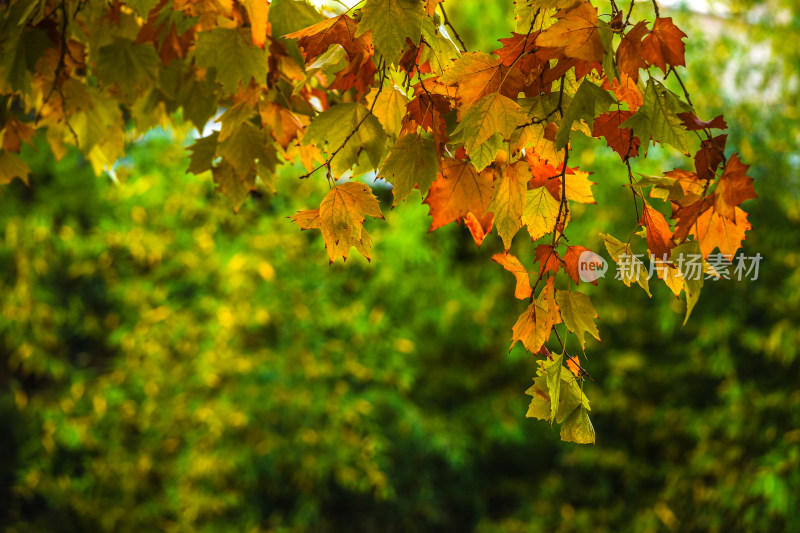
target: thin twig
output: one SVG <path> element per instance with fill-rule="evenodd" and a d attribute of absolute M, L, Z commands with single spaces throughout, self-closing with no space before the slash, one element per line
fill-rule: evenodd
<path fill-rule="evenodd" d="M 465 52 L 469 51 L 455 28 L 449 20 L 444 5 L 444 3 L 440 3 L 439 6 L 442 12 L 445 26 L 446 26 L 452 30 L 455 37 L 461 46 L 463 51 Z"/>

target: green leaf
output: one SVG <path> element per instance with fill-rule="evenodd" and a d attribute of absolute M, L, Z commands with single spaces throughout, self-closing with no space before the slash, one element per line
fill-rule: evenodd
<path fill-rule="evenodd" d="M 481 171 L 494 161 L 499 151 L 503 149 L 505 142 L 501 133 L 496 133 L 484 142 L 477 146 L 470 155 L 470 160 L 478 171 Z"/>
<path fill-rule="evenodd" d="M 190 160 L 188 171 L 197 175 L 211 169 L 213 161 L 216 157 L 216 153 L 219 133 L 214 131 L 211 135 L 198 139 L 191 145 L 187 149 L 191 151 Z"/>
<path fill-rule="evenodd" d="M 550 422 L 556 419 L 557 412 L 560 399 L 561 387 L 561 371 L 564 356 L 562 354 L 554 357 L 552 361 L 544 363 L 543 368 L 548 392 L 551 402 Z"/>
<path fill-rule="evenodd" d="M 5 185 L 10 183 L 14 178 L 18 178 L 28 185 L 28 176 L 31 172 L 29 167 L 20 157 L 13 153 L 4 150 L 0 150 L 0 185 Z"/>
<path fill-rule="evenodd" d="M 30 94 L 31 73 L 35 71 L 35 67 L 38 60 L 51 43 L 45 31 L 27 28 L 20 31 L 16 28 L 6 29 L 0 28 L 4 33 L 9 32 L 0 38 L 0 92 L 4 93 L 20 91 L 25 94 Z M 20 2 L 18 6 L 24 4 Z"/>
<path fill-rule="evenodd" d="M 486 211 L 494 213 L 494 226 L 502 240 L 506 250 L 510 249 L 513 238 L 522 225 L 521 217 L 524 207 L 526 195 L 527 182 L 525 174 L 516 171 L 514 166 L 508 166 L 504 171 L 494 190 L 493 198 Z"/>
<path fill-rule="evenodd" d="M 303 29 L 326 19 L 324 16 L 318 12 L 314 6 L 304 0 L 271 0 L 269 7 L 268 19 L 272 28 L 272 36 L 276 38 Z"/>
<path fill-rule="evenodd" d="M 376 117 L 369 113 L 368 109 L 360 104 L 351 102 L 336 105 L 317 116 L 308 127 L 306 134 L 302 141 L 303 144 L 313 144 L 322 149 L 326 144 L 329 153 L 336 151 L 347 141 L 331 161 L 331 169 L 338 178 L 356 164 L 356 173 L 362 173 L 376 168 L 380 165 L 386 146 L 387 136 Z M 360 122 L 362 126 L 355 130 Z"/>
<path fill-rule="evenodd" d="M 526 117 L 521 108 L 515 101 L 498 93 L 492 93 L 483 97 L 467 110 L 461 121 L 451 135 L 451 141 L 455 143 L 464 143 L 467 154 L 471 156 L 473 163 L 479 171 L 491 162 L 499 149 L 503 139 L 509 139 L 517 127 L 526 121 Z M 499 144 L 494 138 L 490 148 L 495 151 L 491 155 L 488 150 L 479 150 L 481 146 L 497 134 L 501 136 Z M 475 161 L 474 154 L 478 156 L 479 162 Z"/>
<path fill-rule="evenodd" d="M 135 44 L 133 40 L 116 38 L 111 44 L 101 47 L 98 53 L 97 66 L 98 77 L 107 87 L 116 83 L 120 89 L 129 99 L 145 89 L 158 77 L 158 70 L 161 63 L 153 46 L 149 44 Z"/>
<path fill-rule="evenodd" d="M 388 61 L 395 63 L 404 47 L 406 38 L 410 39 L 415 44 L 419 44 L 422 31 L 422 22 L 425 17 L 424 4 L 421 0 L 367 0 L 362 10 L 362 17 L 357 27 L 356 38 L 371 29 L 372 33 L 372 41 L 377 51 Z"/>
<path fill-rule="evenodd" d="M 259 129 L 249 122 L 242 122 L 218 147 L 217 154 L 232 166 L 236 173 L 241 178 L 255 171 L 257 160 L 268 161 L 277 157 L 274 145 L 264 130 Z"/>
<path fill-rule="evenodd" d="M 125 0 L 125 4 L 136 12 L 138 15 L 144 19 L 147 19 L 149 13 L 157 4 L 159 0 Z"/>
<path fill-rule="evenodd" d="M 241 206 L 247 198 L 250 192 L 255 189 L 255 173 L 251 172 L 241 175 L 227 162 L 223 161 L 220 165 L 212 169 L 213 178 L 218 187 L 220 192 L 228 199 L 234 211 L 237 213 Z"/>
<path fill-rule="evenodd" d="M 264 50 L 251 44 L 248 39 L 239 30 L 223 28 L 216 28 L 209 32 L 202 32 L 198 34 L 195 58 L 197 65 L 203 68 L 213 68 L 216 72 L 216 78 L 223 86 L 226 92 L 230 94 L 235 92 L 239 83 L 246 85 L 254 78 L 258 84 L 265 84 L 267 72 L 267 56 Z"/>
<path fill-rule="evenodd" d="M 705 274 L 702 267 L 702 255 L 698 240 L 692 241 L 688 241 L 676 246 L 671 250 L 670 261 L 677 266 L 682 278 L 684 290 L 686 297 L 687 306 L 685 318 L 683 324 L 686 324 L 693 309 L 699 298 L 702 287 Z M 694 257 L 698 259 L 699 265 L 695 269 L 689 265 L 689 257 Z"/>
<path fill-rule="evenodd" d="M 558 150 L 563 149 L 568 143 L 573 123 L 578 120 L 585 120 L 590 127 L 595 118 L 609 109 L 616 101 L 608 92 L 585 79 L 581 84 L 563 117 L 556 135 L 555 146 Z"/>
<path fill-rule="evenodd" d="M 595 444 L 595 431 L 589 417 L 586 409 L 581 406 L 576 408 L 566 419 L 561 428 L 560 434 L 562 441 L 578 443 L 579 444 Z"/>
<path fill-rule="evenodd" d="M 689 135 L 677 113 L 691 112 L 691 108 L 674 93 L 665 88 L 663 84 L 650 78 L 647 84 L 643 104 L 636 113 L 623 123 L 620 127 L 633 129 L 634 135 L 641 138 L 646 156 L 650 139 L 663 144 L 668 144 L 688 155 L 690 150 L 689 143 Z"/>
<path fill-rule="evenodd" d="M 557 290 L 555 298 L 560 310 L 562 319 L 568 330 L 576 334 L 581 348 L 585 353 L 585 333 L 588 332 L 599 341 L 599 332 L 594 321 L 598 316 L 589 297 L 583 293 L 564 290 Z"/>
<path fill-rule="evenodd" d="M 536 418 L 548 422 L 551 418 L 551 402 L 549 394 L 547 391 L 547 384 L 544 376 L 540 376 L 534 379 L 534 384 L 525 392 L 532 397 L 526 416 L 530 418 Z"/>
<path fill-rule="evenodd" d="M 649 287 L 648 271 L 644 265 L 638 258 L 634 257 L 629 243 L 623 243 L 609 234 L 599 234 L 604 240 L 605 246 L 612 258 L 618 265 L 620 274 L 623 282 L 629 287 L 634 280 L 645 290 L 648 296 L 652 297 Z"/>
<path fill-rule="evenodd" d="M 429 136 L 416 133 L 403 135 L 393 147 L 389 155 L 380 171 L 379 176 L 393 185 L 393 205 L 395 206 L 409 195 L 415 186 L 419 187 L 420 192 L 423 197 L 430 188 L 438 172 L 438 161 L 433 140 Z"/>

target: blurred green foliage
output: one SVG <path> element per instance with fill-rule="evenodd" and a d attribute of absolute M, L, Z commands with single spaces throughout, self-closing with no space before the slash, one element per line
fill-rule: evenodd
<path fill-rule="evenodd" d="M 695 105 L 710 117 L 724 111 L 732 128 L 730 146 L 742 146 L 761 198 L 745 205 L 753 225 L 743 251 L 764 256 L 758 281 L 708 282 L 687 326 L 681 328 L 683 305 L 660 285 L 652 298 L 609 278 L 588 290 L 599 312 L 602 343 L 589 341 L 587 367 L 597 383 L 586 383 L 598 440 L 594 448 L 561 443 L 557 431 L 524 416 L 535 361 L 518 348 L 507 353 L 510 326 L 525 305 L 513 299 L 513 279 L 488 259 L 501 245 L 492 235 L 478 251 L 462 228 L 448 227 L 427 235 L 427 211 L 417 197 L 390 211 L 387 190 L 382 193 L 387 222 L 369 222 L 375 245 L 372 264 L 357 256 L 330 267 L 319 236 L 297 230 L 286 217 L 324 195 L 325 183 L 297 182 L 290 167 L 279 180 L 279 196 L 255 195 L 236 216 L 213 190 L 210 178 L 185 175 L 185 149 L 156 134 L 134 146 L 119 168 L 122 185 L 96 177 L 76 153 L 56 164 L 46 152 L 24 154 L 34 172 L 29 189 L 14 182 L 0 199 L 0 419 L 0 524 L 7 532 L 94 531 L 768 531 L 800 529 L 796 496 L 800 490 L 800 215 L 797 174 L 799 161 L 796 86 L 784 80 L 797 69 L 797 53 L 771 57 L 784 67 L 776 103 L 765 105 L 756 86 L 753 97 L 737 98 L 735 77 L 723 73 L 748 70 L 747 42 L 777 43 L 793 30 L 768 31 L 780 21 L 769 20 L 731 32 L 709 33 L 687 55 L 709 59 L 691 64 L 687 80 Z M 598 205 L 575 210 L 569 238 L 599 250 L 598 230 L 626 236 L 633 228 L 633 207 L 626 209 L 625 173 L 617 156 L 604 147 L 576 143 L 574 160 L 593 174 Z M 505 7 L 465 2 L 448 12 L 470 46 L 507 34 Z M 686 163 L 654 149 L 634 170 L 653 173 Z M 674 13 L 689 35 L 700 36 L 693 15 Z M 531 265 L 530 244 L 517 241 L 514 251 Z M 464 18 L 481 15 L 482 28 Z"/>

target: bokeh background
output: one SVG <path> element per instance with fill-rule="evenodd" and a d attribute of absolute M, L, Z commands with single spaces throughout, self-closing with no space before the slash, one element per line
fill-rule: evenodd
<path fill-rule="evenodd" d="M 502 246 L 494 235 L 478 250 L 463 228 L 450 226 L 428 235 L 427 208 L 416 198 L 391 211 L 390 191 L 376 183 L 387 221 L 368 224 L 376 244 L 371 264 L 357 255 L 329 267 L 320 236 L 294 227 L 286 217 L 319 201 L 326 184 L 296 180 L 297 168 L 283 169 L 277 196 L 257 193 L 235 216 L 208 176 L 187 175 L 186 143 L 174 132 L 156 131 L 134 143 L 116 169 L 117 181 L 97 176 L 76 152 L 56 163 L 43 145 L 24 154 L 34 173 L 28 188 L 15 181 L 0 199 L 0 527 L 9 532 L 272 531 L 469 531 L 488 532 L 583 531 L 798 531 L 800 482 L 800 127 L 800 6 L 796 0 L 699 3 L 664 8 L 689 35 L 687 84 L 702 119 L 724 112 L 731 130 L 729 142 L 751 164 L 759 199 L 745 204 L 753 225 L 743 251 L 764 256 L 757 281 L 708 282 L 687 326 L 681 327 L 684 305 L 660 285 L 649 300 L 642 290 L 609 279 L 587 289 L 599 311 L 602 343 L 589 340 L 587 368 L 597 382 L 586 384 L 598 441 L 594 447 L 561 443 L 557 429 L 524 417 L 536 362 L 520 348 L 507 352 L 511 326 L 525 305 L 513 298 L 513 278 L 488 259 Z M 572 239 L 600 251 L 599 230 L 625 235 L 632 229 L 625 172 L 617 156 L 599 142 L 576 143 L 574 161 L 593 174 L 598 205 L 573 211 Z M 458 1 L 448 11 L 470 48 L 488 50 L 512 30 L 512 2 Z M 655 148 L 634 170 L 652 174 L 687 163 Z M 516 242 L 518 255 L 530 257 L 530 245 Z"/>

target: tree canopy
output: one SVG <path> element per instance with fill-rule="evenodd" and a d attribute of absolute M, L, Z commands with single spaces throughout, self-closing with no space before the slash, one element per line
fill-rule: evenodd
<path fill-rule="evenodd" d="M 494 229 L 501 243 L 493 259 L 516 277 L 515 296 L 528 304 L 512 328 L 511 347 L 518 343 L 540 358 L 528 416 L 561 424 L 562 440 L 591 444 L 596 439 L 582 382 L 591 376 L 581 352 L 567 352 L 567 335 L 574 337 L 585 354 L 587 337 L 600 339 L 594 302 L 576 287 L 597 281 L 580 274 L 587 253 L 597 253 L 567 238 L 575 204 L 595 204 L 592 187 L 602 180 L 570 162 L 570 148 L 578 135 L 594 138 L 617 154 L 629 185 L 617 195 L 615 208 L 632 212 L 630 235 L 602 235 L 607 252 L 619 266 L 625 284 L 638 284 L 650 295 L 649 278 L 637 254 L 647 253 L 656 274 L 676 296 L 685 294 L 687 320 L 707 276 L 721 276 L 710 260 L 715 251 L 731 261 L 750 226 L 740 204 L 756 196 L 746 163 L 726 147 L 726 121 L 695 108 L 681 76 L 687 37 L 655 3 L 622 5 L 584 0 L 518 0 L 514 12 L 514 32 L 491 51 L 468 50 L 440 0 L 377 0 L 322 10 L 299 0 L 179 1 L 10 0 L 0 15 L 0 82 L 2 134 L 0 184 L 29 177 L 28 164 L 17 154 L 40 128 L 56 157 L 76 145 L 99 175 L 124 156 L 127 142 L 156 127 L 191 122 L 203 135 L 192 144 L 188 172 L 208 173 L 236 212 L 258 187 L 274 191 L 278 166 L 297 161 L 306 169 L 297 179 L 328 180 L 329 192 L 290 216 L 299 229 L 321 231 L 329 261 L 346 260 L 353 248 L 369 260 L 372 242 L 368 229 L 384 218 L 377 198 L 359 176 L 379 177 L 392 185 L 394 206 L 420 199 L 429 207 L 431 231 L 454 222 L 466 226 L 478 247 Z M 656 176 L 636 173 L 636 164 L 656 143 L 686 157 L 685 164 Z M 516 257 L 511 249 L 521 232 L 537 243 L 533 257 Z M 682 258 L 696 254 L 701 275 L 689 276 Z"/>

